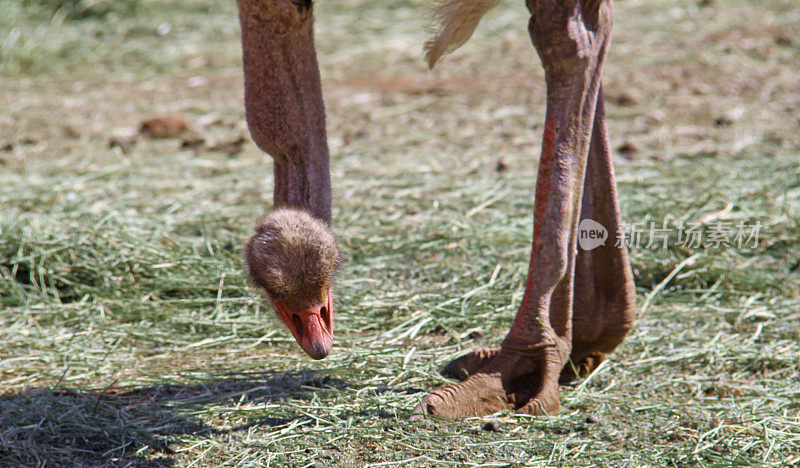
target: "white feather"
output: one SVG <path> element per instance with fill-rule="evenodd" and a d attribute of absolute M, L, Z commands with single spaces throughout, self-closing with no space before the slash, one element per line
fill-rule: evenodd
<path fill-rule="evenodd" d="M 438 31 L 434 37 L 425 43 L 426 57 L 429 67 L 433 68 L 438 59 L 452 52 L 469 40 L 481 19 L 488 11 L 498 5 L 503 0 L 441 0 L 434 11 L 433 18 L 438 25 Z"/>

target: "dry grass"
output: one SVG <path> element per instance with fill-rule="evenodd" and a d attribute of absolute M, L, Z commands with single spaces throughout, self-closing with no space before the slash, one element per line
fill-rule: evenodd
<path fill-rule="evenodd" d="M 333 354 L 323 362 L 308 361 L 245 282 L 239 250 L 257 217 L 270 206 L 271 164 L 250 142 L 235 150 L 244 130 L 235 3 L 218 0 L 121 2 L 101 2 L 92 10 L 66 15 L 59 7 L 83 2 L 0 2 L 0 324 L 0 466 L 79 466 L 400 465 L 528 466 L 533 465 L 783 465 L 800 462 L 800 244 L 800 108 L 796 64 L 800 59 L 800 9 L 790 0 L 703 2 L 618 0 L 615 42 L 605 71 L 613 146 L 630 150 L 616 162 L 625 220 L 636 221 L 762 223 L 756 249 L 703 247 L 632 250 L 640 305 L 649 304 L 628 340 L 592 378 L 562 390 L 563 412 L 549 419 L 503 414 L 457 422 L 407 422 L 409 411 L 428 390 L 447 383 L 435 370 L 462 351 L 501 340 L 521 297 L 531 230 L 532 195 L 543 110 L 542 72 L 526 37 L 524 6 L 510 3 L 491 13 L 469 44 L 429 74 L 421 58 L 428 5 L 423 2 L 319 1 L 317 33 L 327 103 L 334 173 L 335 228 L 347 261 L 338 279 L 335 313 L 337 339 Z M 200 148 L 182 147 L 180 139 L 137 141 L 109 147 L 110 139 L 131 132 L 143 118 L 176 111 L 189 117 Z M 481 431 L 487 420 L 500 422 L 499 432 Z M 501 157 L 510 170 L 494 172 Z"/>

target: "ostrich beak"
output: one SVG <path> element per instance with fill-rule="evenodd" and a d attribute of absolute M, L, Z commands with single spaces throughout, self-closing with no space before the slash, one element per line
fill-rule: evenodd
<path fill-rule="evenodd" d="M 329 353 L 332 346 L 332 295 L 328 287 L 326 299 L 308 307 L 291 307 L 283 301 L 273 299 L 269 294 L 281 319 L 289 329 L 302 349 L 312 358 L 317 360 L 325 358 Z"/>

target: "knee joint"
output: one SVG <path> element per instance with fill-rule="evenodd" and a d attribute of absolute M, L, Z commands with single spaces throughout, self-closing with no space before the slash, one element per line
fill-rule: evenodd
<path fill-rule="evenodd" d="M 532 14 L 529 24 L 529 34 L 545 69 L 550 73 L 572 75 L 589 67 L 594 59 L 601 53 L 610 32 L 613 15 L 612 3 L 608 0 L 560 1 L 544 1 L 530 0 L 528 4 Z"/>

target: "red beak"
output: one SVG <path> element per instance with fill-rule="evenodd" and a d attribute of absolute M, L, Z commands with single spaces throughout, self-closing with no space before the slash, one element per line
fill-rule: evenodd
<path fill-rule="evenodd" d="M 267 292 L 282 320 L 288 327 L 303 350 L 313 359 L 322 359 L 328 355 L 332 345 L 332 296 L 329 289 L 325 303 L 316 304 L 309 307 L 297 309 L 293 311 L 289 310 L 280 301 L 276 300 Z"/>

